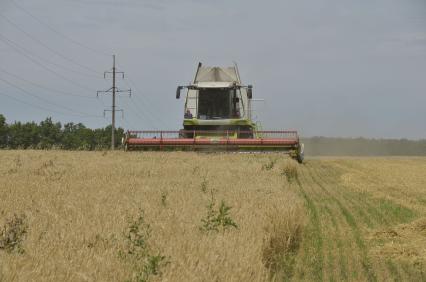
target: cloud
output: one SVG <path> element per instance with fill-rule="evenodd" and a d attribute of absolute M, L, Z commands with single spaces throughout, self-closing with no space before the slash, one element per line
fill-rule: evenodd
<path fill-rule="evenodd" d="M 425 45 L 426 47 L 426 32 L 416 32 L 418 33 L 413 33 L 408 35 L 406 40 L 405 41 L 410 44 L 421 45 Z"/>
<path fill-rule="evenodd" d="M 426 32 L 417 31 L 415 32 L 402 32 L 388 36 L 383 40 L 384 43 L 388 43 L 391 44 L 390 46 L 402 48 L 411 47 L 409 46 L 418 47 L 426 47 Z"/>

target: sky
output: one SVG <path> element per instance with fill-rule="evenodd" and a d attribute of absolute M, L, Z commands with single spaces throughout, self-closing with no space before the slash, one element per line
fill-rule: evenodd
<path fill-rule="evenodd" d="M 285 0 L 256 1 L 248 0 L 114 0 L 0 0 L 0 111 L 10 123 L 16 121 L 40 121 L 49 116 L 60 122 L 81 122 L 92 128 L 103 127 L 110 123 L 111 113 L 107 111 L 111 105 L 111 95 L 96 92 L 112 87 L 109 75 L 104 79 L 103 72 L 112 70 L 112 54 L 116 54 L 118 67 L 126 76 L 117 80 L 119 89 L 133 89 L 131 98 L 126 92 L 120 93 L 117 100 L 118 108 L 125 111 L 117 114 L 117 124 L 127 129 L 152 129 L 179 130 L 182 125 L 184 99 L 175 100 L 176 86 L 189 83 L 193 78 L 198 62 L 211 66 L 230 66 L 237 61 L 243 83 L 254 85 L 253 97 L 265 101 L 254 102 L 255 119 L 261 122 L 263 129 L 297 129 L 302 136 L 316 136 L 426 139 L 426 0 L 362 0 L 358 1 L 338 0 L 295 1 Z"/>

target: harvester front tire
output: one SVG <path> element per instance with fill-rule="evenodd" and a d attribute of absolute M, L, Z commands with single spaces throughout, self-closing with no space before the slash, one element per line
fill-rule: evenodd
<path fill-rule="evenodd" d="M 302 164 L 304 160 L 304 145 L 302 142 L 299 146 L 298 151 L 297 149 L 297 154 L 296 158 L 299 163 Z"/>

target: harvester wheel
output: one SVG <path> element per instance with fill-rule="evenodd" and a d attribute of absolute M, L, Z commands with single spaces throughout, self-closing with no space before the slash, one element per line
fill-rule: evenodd
<path fill-rule="evenodd" d="M 297 154 L 296 158 L 299 163 L 303 163 L 304 157 L 304 145 L 302 142 L 299 146 L 298 151 L 297 149 Z"/>

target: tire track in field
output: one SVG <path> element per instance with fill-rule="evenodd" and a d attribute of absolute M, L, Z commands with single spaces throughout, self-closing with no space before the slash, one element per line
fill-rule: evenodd
<path fill-rule="evenodd" d="M 330 209 L 328 205 L 324 204 L 330 202 L 330 197 L 321 190 L 312 180 L 312 178 L 306 169 L 302 166 L 299 182 L 305 192 L 316 207 L 319 221 L 322 227 L 321 235 L 323 242 L 323 278 L 327 281 L 344 281 L 348 280 L 347 261 L 343 251 L 344 246 L 338 235 L 340 231 L 338 219 L 334 215 L 334 214 Z M 333 241 L 329 239 L 333 237 Z M 311 256 L 315 255 L 313 252 Z"/>
<path fill-rule="evenodd" d="M 395 205 L 399 208 L 400 206 L 397 201 L 396 203 L 389 201 L 383 203 L 379 198 L 373 198 L 367 193 L 357 192 L 343 186 L 342 189 L 338 189 L 341 195 L 346 199 L 351 196 L 356 200 L 357 205 L 352 206 L 358 210 L 362 209 L 366 209 L 369 216 L 372 217 L 373 226 L 366 225 L 370 230 L 374 230 L 375 228 L 379 228 L 379 232 L 383 228 L 391 228 L 398 224 L 409 222 L 415 218 L 415 213 L 411 214 L 406 214 L 398 212 L 398 214 L 390 213 L 386 209 Z M 426 281 L 424 277 L 420 278 L 422 272 L 420 272 L 414 268 L 408 270 L 400 263 L 396 263 L 390 258 L 384 258 L 380 259 L 373 259 L 373 265 L 376 273 L 380 276 L 379 280 L 385 280 L 402 281 L 406 280 L 411 281 Z M 340 186 L 340 174 L 335 172 L 332 166 L 321 163 L 319 166 L 322 172 L 321 175 L 327 174 L 328 182 L 332 182 Z M 364 174 L 365 172 L 352 165 L 343 165 L 345 171 L 355 171 Z M 383 184 L 377 179 L 370 177 L 368 182 L 379 187 Z M 342 164 L 340 162 L 336 165 L 341 168 Z"/>
<path fill-rule="evenodd" d="M 367 199 L 367 195 L 363 195 L 360 193 L 352 192 L 347 189 L 343 189 L 344 193 L 339 189 L 341 197 L 347 202 L 357 209 L 355 211 L 362 219 L 362 220 L 367 227 L 372 228 L 378 225 L 387 224 L 387 220 Z M 333 183 L 337 186 L 340 186 L 339 179 L 341 174 L 335 172 L 332 167 L 324 165 L 323 163 L 320 163 L 317 170 L 321 170 L 321 178 L 327 177 L 329 184 Z"/>
<path fill-rule="evenodd" d="M 373 198 L 366 192 L 357 192 L 347 188 L 343 187 L 339 190 L 341 196 L 347 201 L 351 203 L 356 210 L 356 211 L 363 220 L 366 226 L 371 229 L 381 226 L 391 226 L 396 223 L 403 223 L 406 221 L 397 221 L 399 220 L 388 216 L 387 212 L 380 209 L 380 198 Z M 326 176 L 329 183 L 333 183 L 337 186 L 342 186 L 339 180 L 340 174 L 333 173 L 333 168 L 320 163 L 319 168 L 321 172 L 322 177 Z M 346 171 L 354 170 L 357 172 L 361 173 L 361 170 L 348 165 Z M 373 179 L 368 181 L 378 186 L 382 184 L 378 181 Z"/>
<path fill-rule="evenodd" d="M 348 262 L 346 256 L 344 255 L 343 248 L 344 248 L 343 243 L 340 237 L 341 236 L 336 236 L 341 232 L 339 224 L 330 208 L 326 206 L 325 209 L 327 213 L 328 213 L 332 223 L 334 229 L 333 232 L 334 236 L 333 237 L 334 240 L 329 240 L 330 244 L 335 243 L 338 251 L 338 264 L 337 266 L 339 270 L 340 277 L 339 281 L 347 281 L 348 279 L 348 275 L 347 277 L 348 272 L 347 267 Z M 334 263 L 330 260 L 329 268 L 330 270 L 334 267 Z M 329 252 L 329 256 L 331 256 L 332 248 L 331 246 Z M 329 279 L 332 280 L 332 278 Z"/>
<path fill-rule="evenodd" d="M 403 280 L 418 281 L 426 281 L 425 273 L 410 264 L 404 264 L 391 258 L 377 257 L 375 251 L 379 243 L 374 238 L 377 231 L 414 220 L 416 216 L 397 199 L 393 201 L 385 198 L 375 197 L 361 186 L 365 184 L 372 189 L 380 188 L 382 183 L 373 173 L 358 183 L 359 187 L 346 186 L 344 180 L 341 176 L 349 173 L 353 177 L 364 176 L 367 172 L 348 165 L 342 165 L 340 161 L 326 162 L 313 160 L 299 167 L 299 177 L 294 186 L 305 201 L 305 205 L 309 213 L 309 224 L 306 229 L 309 236 L 304 236 L 303 247 L 298 255 L 294 280 L 357 281 L 399 281 Z M 320 248 L 315 242 L 322 241 Z"/>
<path fill-rule="evenodd" d="M 360 263 L 367 280 L 370 281 L 377 281 L 377 277 L 375 273 L 371 263 L 368 257 L 367 251 L 367 247 L 364 241 L 359 227 L 356 219 L 348 207 L 351 206 L 348 202 L 341 197 L 342 191 L 340 193 L 336 192 L 337 189 L 333 189 L 331 186 L 338 188 L 334 182 L 335 181 L 329 181 L 327 175 L 322 174 L 316 169 L 312 166 L 307 166 L 308 172 L 312 179 L 313 183 L 323 191 L 327 196 L 331 198 L 333 202 L 337 205 L 337 207 L 344 219 L 346 224 L 349 228 L 357 246 L 360 258 Z"/>
<path fill-rule="evenodd" d="M 348 259 L 344 256 L 344 250 L 346 247 L 340 239 L 340 231 L 341 231 L 339 219 L 335 217 L 335 214 L 332 210 L 332 201 L 329 195 L 317 186 L 313 181 L 308 169 L 305 169 L 304 177 L 302 179 L 305 186 L 309 187 L 311 195 L 318 207 L 323 228 L 323 235 L 325 243 L 324 250 L 326 254 L 326 259 L 327 263 L 324 272 L 326 280 L 334 280 L 336 279 L 340 281 L 348 279 L 347 262 Z M 333 237 L 333 241 L 329 239 Z"/>
<path fill-rule="evenodd" d="M 296 177 L 296 182 L 298 189 L 304 200 L 309 214 L 309 223 L 304 233 L 303 246 L 304 253 L 301 264 L 299 267 L 298 280 L 306 280 L 305 275 L 309 274 L 313 277 L 308 277 L 309 280 L 319 281 L 323 281 L 323 262 L 324 258 L 323 249 L 323 240 L 321 224 L 318 209 L 316 205 L 300 180 Z M 309 272 L 305 271 L 306 265 L 310 270 Z"/>
<path fill-rule="evenodd" d="M 409 198 L 417 200 L 418 194 L 412 191 L 407 194 L 404 184 L 402 180 L 398 184 L 403 187 L 394 187 L 394 185 L 389 185 L 384 186 L 383 181 L 378 177 L 371 173 L 371 169 L 362 166 L 362 165 L 351 162 L 346 161 L 342 161 L 335 165 L 347 171 L 355 172 L 360 179 L 371 184 L 377 185 L 377 187 L 382 187 L 386 187 L 386 192 L 381 189 L 376 190 L 382 194 L 381 196 L 391 196 L 393 200 L 395 200 L 400 204 L 405 204 L 402 202 L 397 201 L 401 199 Z M 410 170 L 410 165 L 403 168 Z M 389 191 L 391 192 L 389 195 Z"/>
<path fill-rule="evenodd" d="M 337 255 L 337 265 L 328 265 L 328 269 L 327 273 L 330 277 L 328 279 L 333 280 L 335 275 L 339 281 L 356 280 L 359 279 L 357 269 L 353 270 L 353 266 L 357 260 L 358 256 L 357 250 L 349 241 L 345 240 L 346 236 L 346 231 L 348 227 L 344 219 L 340 217 L 336 217 L 339 211 L 339 207 L 335 202 L 334 196 L 326 189 L 322 186 L 318 185 L 316 180 L 312 173 L 312 172 L 308 165 L 306 169 L 307 175 L 304 179 L 307 185 L 311 187 L 312 193 L 317 195 L 316 200 L 317 204 L 321 207 L 321 215 L 324 228 L 323 233 L 327 243 L 328 251 L 333 257 Z M 331 258 L 327 258 L 330 261 L 335 259 Z M 350 252 L 351 256 L 346 255 Z M 348 277 L 350 273 L 352 277 Z M 338 271 L 338 274 L 333 272 Z"/>
<path fill-rule="evenodd" d="M 391 224 L 386 214 L 378 208 L 378 200 L 372 199 L 365 191 L 364 193 L 360 192 L 353 191 L 345 187 L 341 187 L 338 191 L 343 199 L 352 205 L 354 211 L 360 218 L 367 228 L 372 229 L 382 226 L 390 226 Z M 320 163 L 317 170 L 321 170 L 321 174 L 323 178 L 326 176 L 328 183 L 332 183 L 338 186 L 342 186 L 339 179 L 340 179 L 341 174 L 334 171 L 334 167 Z M 361 172 L 360 170 L 351 166 L 344 166 L 346 171 L 352 171 Z"/>

